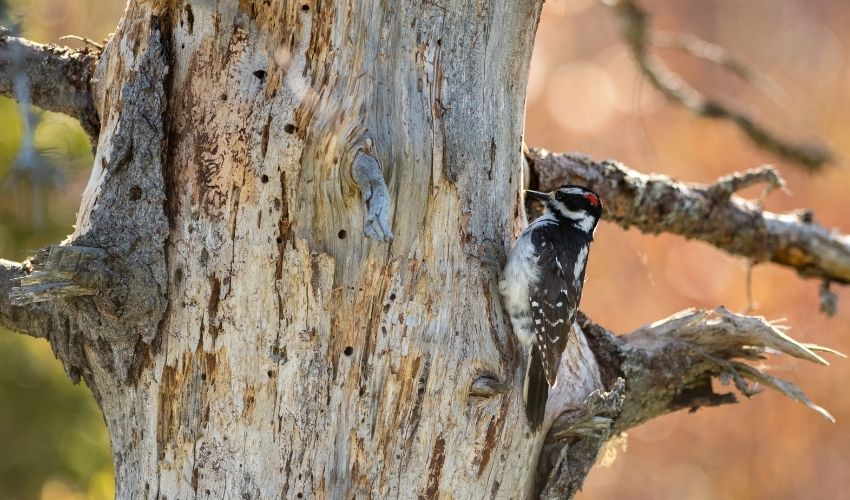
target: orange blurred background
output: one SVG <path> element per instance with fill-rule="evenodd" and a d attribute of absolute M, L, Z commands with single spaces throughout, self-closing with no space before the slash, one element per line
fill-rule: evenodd
<path fill-rule="evenodd" d="M 785 137 L 824 140 L 844 161 L 813 176 L 756 148 L 731 124 L 703 119 L 667 101 L 640 76 L 619 33 L 619 24 L 612 12 L 594 0 L 550 0 L 544 6 L 529 81 L 526 143 L 556 151 L 581 150 L 597 159 L 614 158 L 639 171 L 662 173 L 684 181 L 707 182 L 734 171 L 773 163 L 786 180 L 791 194 L 775 191 L 765 200 L 766 209 L 781 212 L 803 207 L 813 209 L 818 223 L 850 234 L 850 78 L 850 2 L 835 0 L 749 0 L 732 2 L 715 0 L 642 1 L 656 30 L 692 33 L 723 46 L 764 74 L 774 85 L 766 89 L 743 82 L 714 65 L 668 48 L 654 51 L 695 88 L 735 108 L 746 111 Z M 772 374 L 794 381 L 838 419 L 833 425 L 800 404 L 769 390 L 740 404 L 660 417 L 628 432 L 627 447 L 609 467 L 596 467 L 588 477 L 579 499 L 850 499 L 850 396 L 842 391 L 850 375 L 850 361 L 826 355 L 833 366 L 823 367 L 787 358 L 771 358 Z M 739 313 L 747 308 L 746 262 L 705 244 L 669 235 L 651 236 L 602 222 L 591 255 L 582 309 L 598 322 L 622 334 L 684 308 L 724 306 Z M 793 271 L 765 263 L 752 269 L 753 314 L 787 319 L 792 337 L 850 352 L 850 289 L 832 285 L 839 298 L 837 315 L 830 319 L 819 312 L 818 282 L 800 279 Z M 760 186 L 741 193 L 757 199 L 762 191 Z M 715 384 L 724 392 L 735 390 Z"/>
<path fill-rule="evenodd" d="M 715 0 L 643 1 L 657 30 L 692 33 L 725 47 L 770 79 L 772 86 L 748 84 L 709 63 L 667 48 L 654 51 L 700 91 L 751 114 L 784 137 L 824 140 L 842 160 L 813 175 L 755 148 L 730 124 L 697 118 L 683 108 L 665 101 L 638 73 L 622 40 L 614 13 L 595 0 L 547 0 L 539 29 L 528 89 L 526 143 L 556 151 L 581 151 L 599 159 L 613 157 L 640 171 L 666 174 L 684 181 L 707 182 L 734 171 L 772 162 L 787 180 L 790 193 L 774 192 L 764 201 L 767 209 L 780 212 L 800 208 L 813 208 L 817 223 L 850 234 L 850 170 L 846 159 L 850 156 L 850 2 L 838 0 Z M 829 499 L 850 497 L 850 398 L 841 388 L 850 375 L 850 361 L 827 355 L 831 368 L 779 357 L 767 361 L 773 373 L 796 383 L 838 419 L 833 425 L 802 405 L 769 391 L 738 405 L 664 416 L 629 432 L 626 448 L 611 465 L 593 469 L 579 498 L 678 499 Z M 622 333 L 685 308 L 724 306 L 739 313 L 747 308 L 746 262 L 701 243 L 667 235 L 651 236 L 602 222 L 596 236 L 582 307 L 597 322 Z M 794 338 L 850 352 L 850 290 L 833 285 L 839 297 L 837 316 L 829 318 L 818 312 L 818 282 L 802 279 L 789 270 L 765 263 L 752 269 L 753 313 L 771 319 L 786 318 Z M 38 41 L 55 42 L 62 34 L 76 34 L 99 40 L 114 29 L 125 2 L 118 0 L 9 0 L 12 19 L 20 21 L 25 35 Z M 60 195 L 49 201 L 54 224 L 68 232 L 88 173 L 86 168 L 72 168 Z M 45 479 L 40 498 L 102 498 L 104 488 L 92 488 L 90 480 L 61 475 Z M 32 232 L 22 236 L 0 230 L 0 257 L 20 260 L 20 252 L 59 239 L 53 234 Z M 44 354 L 45 344 L 25 340 L 27 348 Z M 742 194 L 758 198 L 761 188 L 751 188 Z M 6 166 L 0 143 L 0 174 Z M 46 117 L 47 123 L 62 122 L 62 118 Z"/>

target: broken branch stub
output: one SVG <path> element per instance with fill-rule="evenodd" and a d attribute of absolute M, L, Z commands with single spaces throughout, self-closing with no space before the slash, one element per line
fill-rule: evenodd
<path fill-rule="evenodd" d="M 683 409 L 689 410 L 738 402 L 733 393 L 716 394 L 711 383 L 716 377 L 725 382 L 732 378 L 737 388 L 748 398 L 759 392 L 758 384 L 773 388 L 793 399 L 800 401 L 829 420 L 834 421 L 827 411 L 814 403 L 795 385 L 767 374 L 741 360 L 761 360 L 768 354 L 784 353 L 821 364 L 827 363 L 813 351 L 830 351 L 821 347 L 798 342 L 785 334 L 782 327 L 763 318 L 734 314 L 719 306 L 713 310 L 686 310 L 641 328 L 630 334 L 618 336 L 595 323 L 579 311 L 577 321 L 600 368 L 602 384 L 613 389 L 607 392 L 595 390 L 577 407 L 562 407 L 544 442 L 538 463 L 534 491 L 541 498 L 572 498 L 581 487 L 590 466 L 595 462 L 605 442 L 630 428 L 663 414 Z"/>
<path fill-rule="evenodd" d="M 81 376 L 91 383 L 94 371 L 125 381 L 145 357 L 136 355 L 156 338 L 167 303 L 165 292 L 167 281 L 165 242 L 169 229 L 164 203 L 166 199 L 163 154 L 166 148 L 164 116 L 168 101 L 165 87 L 169 71 L 167 50 L 158 18 L 152 15 L 149 24 L 141 28 L 147 30 L 145 43 L 139 46 L 137 57 L 130 59 L 117 55 L 118 47 L 111 43 L 104 50 L 96 71 L 123 71 L 119 112 L 109 114 L 103 125 L 107 132 L 99 144 L 90 182 L 84 194 L 74 233 L 62 245 L 50 246 L 41 251 L 28 263 L 30 267 L 9 292 L 9 300 L 33 310 L 38 303 L 55 326 L 49 333 L 50 343 L 74 380 Z"/>
<path fill-rule="evenodd" d="M 784 189 L 786 185 L 784 180 L 772 166 L 767 165 L 742 172 L 736 172 L 723 177 L 719 179 L 713 184 L 708 187 L 708 192 L 714 197 L 721 200 L 729 199 L 731 195 L 748 187 L 762 183 L 767 184 L 767 190 L 771 191 L 775 189 Z"/>
<path fill-rule="evenodd" d="M 50 246 L 39 251 L 30 261 L 33 272 L 18 279 L 18 285 L 12 288 L 9 294 L 13 304 L 21 306 L 60 298 L 93 295 L 108 282 L 108 269 L 105 261 L 107 252 L 97 248 L 67 245 L 69 246 Z"/>
<path fill-rule="evenodd" d="M 711 382 L 714 377 L 732 378 L 740 391 L 748 398 L 758 392 L 758 388 L 746 383 L 747 380 L 774 388 L 791 398 L 802 402 L 828 419 L 833 420 L 828 412 L 808 399 L 799 388 L 789 382 L 778 379 L 740 360 L 759 360 L 770 354 L 786 354 L 823 365 L 829 365 L 824 359 L 813 351 L 818 348 L 798 342 L 784 333 L 783 328 L 760 317 L 739 315 L 719 307 L 712 310 L 687 310 L 638 329 L 634 332 L 614 339 L 621 362 L 619 368 L 627 380 L 628 390 L 620 416 L 615 423 L 615 429 L 619 432 L 667 412 L 687 408 L 694 410 L 700 407 L 735 402 L 734 396 L 713 393 Z"/>

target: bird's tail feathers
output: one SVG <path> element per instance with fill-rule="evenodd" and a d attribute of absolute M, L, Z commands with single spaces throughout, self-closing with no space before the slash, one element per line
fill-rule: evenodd
<path fill-rule="evenodd" d="M 533 431 L 537 431 L 542 423 L 544 418 L 546 405 L 548 399 L 549 385 L 546 379 L 543 368 L 541 353 L 537 345 L 533 345 L 529 353 L 524 385 L 523 395 L 525 403 L 526 414 L 530 425 Z"/>

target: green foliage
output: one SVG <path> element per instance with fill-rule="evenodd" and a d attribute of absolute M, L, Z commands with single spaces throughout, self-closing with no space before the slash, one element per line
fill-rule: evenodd
<path fill-rule="evenodd" d="M 0 182 L 0 257 L 19 261 L 29 251 L 50 242 L 61 240 L 71 229 L 75 211 L 78 206 L 82 180 L 92 161 L 91 147 L 87 137 L 77 122 L 66 116 L 34 109 L 30 112 L 33 128 L 32 139 L 34 148 L 40 163 L 40 176 L 28 169 L 21 169 L 19 153 L 22 142 L 22 127 L 18 104 L 8 98 L 0 98 Z"/>
<path fill-rule="evenodd" d="M 52 353 L 47 342 L 0 331 L 0 442 L 0 498 L 11 499 L 38 498 L 44 484 L 57 480 L 79 490 L 92 493 L 89 497 L 98 497 L 103 494 L 99 472 L 111 473 L 111 463 L 107 446 L 108 438 L 101 414 L 87 388 L 82 385 L 73 386 Z"/>

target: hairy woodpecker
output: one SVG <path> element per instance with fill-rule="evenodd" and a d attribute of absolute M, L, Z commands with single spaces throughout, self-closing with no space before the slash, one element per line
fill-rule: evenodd
<path fill-rule="evenodd" d="M 526 405 L 526 412 L 531 428 L 536 431 L 543 421 L 549 389 L 555 385 L 561 357 L 566 347 L 581 297 L 589 248 L 602 210 L 602 204 L 597 194 L 583 186 L 565 185 L 550 193 L 526 191 L 527 195 L 544 203 L 548 212 L 533 221 L 523 232 L 515 243 L 508 258 L 500 288 L 516 336 L 523 345 L 530 348 L 526 370 L 523 395 Z"/>

